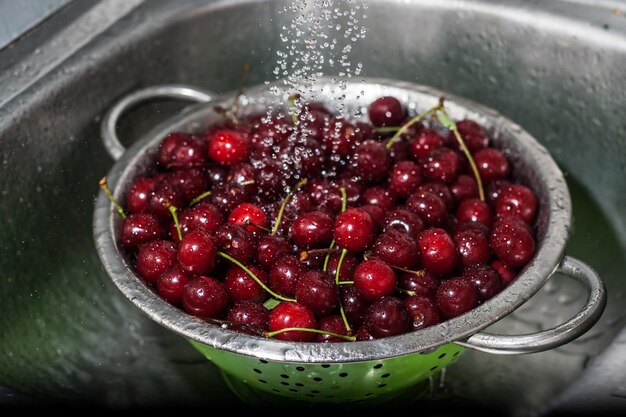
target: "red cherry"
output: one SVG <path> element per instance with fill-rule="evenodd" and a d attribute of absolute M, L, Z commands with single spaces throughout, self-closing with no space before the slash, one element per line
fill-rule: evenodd
<path fill-rule="evenodd" d="M 211 159 L 220 164 L 229 166 L 245 162 L 250 154 L 250 146 L 249 139 L 240 132 L 229 130 L 222 130 L 214 133 L 210 139 L 208 145 L 208 154 Z"/>
<path fill-rule="evenodd" d="M 296 302 L 282 302 L 270 312 L 269 323 L 269 327 L 270 331 L 275 331 L 290 328 L 300 328 L 317 329 L 317 324 L 313 312 L 303 305 Z M 280 340 L 300 342 L 307 342 L 311 341 L 316 337 L 315 333 L 303 331 L 297 331 L 293 330 L 277 334 L 275 338 Z"/>
<path fill-rule="evenodd" d="M 407 332 L 411 326 L 411 317 L 406 307 L 402 301 L 394 297 L 389 296 L 380 299 L 371 305 L 366 314 L 365 321 L 365 325 L 370 334 L 376 338 L 388 337 L 401 334 Z"/>
<path fill-rule="evenodd" d="M 201 276 L 190 279 L 185 286 L 182 297 L 182 303 L 185 311 L 192 315 L 204 318 L 221 318 L 224 314 L 228 305 L 229 301 L 227 293 L 222 283 L 213 278 L 205 276 Z"/>
<path fill-rule="evenodd" d="M 436 304 L 446 318 L 452 318 L 460 315 L 472 309 L 478 304 L 479 296 L 478 291 L 474 285 L 468 280 L 464 278 L 459 277 L 447 279 L 442 281 L 436 293 Z"/>
<path fill-rule="evenodd" d="M 127 249 L 135 249 L 141 244 L 160 238 L 163 234 L 163 230 L 161 224 L 157 218 L 151 214 L 145 213 L 139 213 L 135 214 L 132 214 L 127 217 L 123 224 L 120 238 L 123 246 Z"/>
<path fill-rule="evenodd" d="M 398 126 L 402 121 L 405 115 L 405 110 L 401 102 L 394 97 L 388 96 L 381 97 L 373 101 L 368 108 L 368 113 L 370 120 L 374 126 L 378 127 L 385 126 Z"/>
<path fill-rule="evenodd" d="M 167 271 L 176 261 L 176 247 L 171 241 L 155 240 L 140 246 L 137 254 L 136 263 L 137 271 L 142 278 L 149 282 L 154 283 L 158 279 L 160 275 Z"/>
<path fill-rule="evenodd" d="M 337 287 L 330 276 L 319 271 L 310 271 L 303 274 L 296 285 L 295 299 L 304 306 L 309 308 L 316 316 L 322 316 L 327 315 L 334 311 L 338 304 L 339 298 Z"/>
<path fill-rule="evenodd" d="M 385 263 L 377 259 L 370 259 L 357 266 L 354 275 L 354 285 L 363 300 L 373 302 L 385 296 L 393 294 L 395 290 L 397 282 L 396 276 L 392 269 Z"/>
<path fill-rule="evenodd" d="M 173 305 L 177 306 L 181 305 L 182 295 L 186 284 L 189 280 L 189 275 L 177 265 L 175 265 L 160 276 L 156 283 L 157 292 L 161 297 Z"/>
<path fill-rule="evenodd" d="M 334 237 L 336 242 L 339 247 L 354 253 L 364 251 L 372 242 L 374 231 L 374 225 L 371 218 L 367 212 L 361 209 L 351 208 L 337 216 L 334 227 Z"/>
<path fill-rule="evenodd" d="M 452 239 L 445 230 L 438 228 L 431 228 L 425 230 L 421 233 L 417 242 L 420 250 L 421 260 L 425 269 L 435 274 L 442 275 L 452 272 L 457 265 L 459 257 L 457 247 Z"/>
<path fill-rule="evenodd" d="M 427 297 L 417 295 L 413 295 L 403 301 L 412 319 L 412 330 L 418 330 L 432 326 L 441 322 L 441 315 L 433 300 Z"/>
<path fill-rule="evenodd" d="M 528 187 L 518 184 L 513 184 L 504 188 L 503 188 L 495 202 L 495 210 L 497 214 L 512 214 L 519 217 L 530 225 L 534 220 L 537 209 L 537 199 L 534 192 Z"/>
<path fill-rule="evenodd" d="M 131 213 L 139 213 L 146 210 L 149 196 L 157 181 L 153 178 L 139 177 L 133 183 L 127 195 L 127 210 Z"/>
<path fill-rule="evenodd" d="M 217 250 L 210 235 L 203 231 L 199 230 L 195 230 L 187 234 L 179 244 L 177 256 L 179 264 L 183 270 L 191 274 L 199 275 L 208 273 L 212 271 L 216 262 L 216 256 Z"/>
<path fill-rule="evenodd" d="M 478 169 L 481 178 L 483 182 L 489 182 L 495 180 L 507 179 L 510 171 L 508 160 L 504 154 L 498 150 L 493 148 L 485 148 L 476 152 L 473 156 L 474 161 Z"/>
<path fill-rule="evenodd" d="M 439 133 L 432 129 L 424 129 L 410 142 L 410 150 L 414 159 L 419 161 L 424 158 L 432 151 L 443 146 L 444 144 L 444 138 Z"/>
<path fill-rule="evenodd" d="M 228 223 L 239 225 L 245 227 L 249 231 L 254 233 L 259 232 L 259 228 L 255 226 L 255 225 L 267 228 L 269 224 L 266 214 L 258 205 L 249 203 L 242 203 L 233 209 L 228 218 Z"/>
<path fill-rule="evenodd" d="M 490 208 L 485 201 L 475 198 L 467 199 L 461 202 L 456 211 L 456 217 L 460 223 L 469 222 L 477 222 L 482 224 L 489 228 L 491 227 L 493 220 L 493 216 Z"/>
<path fill-rule="evenodd" d="M 264 289 L 244 270 L 237 266 L 231 266 L 228 270 L 224 282 L 230 300 L 236 303 L 246 301 L 261 303 L 266 300 L 268 296 Z M 246 266 L 263 284 L 267 284 L 268 278 L 267 273 L 257 266 L 251 264 Z"/>

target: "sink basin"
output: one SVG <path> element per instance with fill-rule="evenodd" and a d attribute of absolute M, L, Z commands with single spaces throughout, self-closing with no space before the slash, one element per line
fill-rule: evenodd
<path fill-rule="evenodd" d="M 112 284 L 100 265 L 93 243 L 91 218 L 99 179 L 113 164 L 100 142 L 99 117 L 116 98 L 139 87 L 164 83 L 186 83 L 219 93 L 236 90 L 244 64 L 251 64 L 250 85 L 273 79 L 280 31 L 290 20 L 283 1 L 133 1 L 125 2 L 74 2 L 10 48 L 0 51 L 0 195 L 0 302 L 2 306 L 0 350 L 0 401 L 27 403 L 82 403 L 116 407 L 238 405 L 265 400 L 231 392 L 216 369 L 183 340 L 142 315 Z M 431 86 L 490 106 L 522 126 L 547 147 L 566 174 L 574 209 L 574 226 L 567 252 L 595 267 L 606 283 L 609 300 L 604 314 L 596 326 L 580 338 L 560 348 L 541 353 L 519 356 L 498 356 L 470 351 L 442 379 L 433 382 L 424 400 L 424 410 L 449 411 L 471 408 L 519 416 L 551 414 L 570 409 L 584 391 L 588 402 L 576 402 L 576 407 L 626 411 L 626 380 L 625 312 L 626 280 L 626 127 L 623 105 L 626 101 L 626 11 L 581 0 L 542 2 L 506 1 L 368 1 L 365 38 L 352 51 L 352 61 L 363 63 L 362 75 L 410 81 Z M 488 330 L 519 335 L 551 327 L 576 314 L 586 292 L 557 275 L 530 302 Z M 142 106 L 123 119 L 119 131 L 126 143 L 184 107 L 184 102 L 164 101 Z"/>

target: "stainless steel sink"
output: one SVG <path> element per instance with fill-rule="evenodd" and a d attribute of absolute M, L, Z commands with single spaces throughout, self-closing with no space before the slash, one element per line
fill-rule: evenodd
<path fill-rule="evenodd" d="M 183 340 L 143 316 L 112 284 L 102 269 L 93 245 L 91 221 L 98 180 L 113 165 L 100 143 L 99 117 L 116 98 L 138 87 L 159 83 L 187 83 L 220 93 L 236 89 L 243 64 L 252 64 L 250 85 L 272 79 L 280 28 L 287 23 L 282 1 L 131 1 L 74 2 L 11 47 L 0 51 L 0 196 L 0 330 L 0 402 L 93 404 L 112 407 L 180 405 L 244 404 L 222 381 L 218 371 Z M 470 351 L 436 383 L 423 404 L 425 410 L 454 412 L 464 407 L 520 416 L 594 410 L 626 412 L 626 309 L 626 208 L 626 3 L 615 1 L 399 1 L 368 0 L 367 36 L 353 52 L 353 61 L 363 63 L 363 75 L 419 82 L 486 104 L 518 123 L 546 145 L 566 173 L 573 200 L 575 228 L 567 252 L 589 263 L 603 276 L 610 296 L 604 316 L 588 334 L 561 348 L 539 354 L 501 357 Z M 584 291 L 557 276 L 519 311 L 497 323 L 492 330 L 519 333 L 550 327 L 577 312 Z M 182 102 L 158 102 L 135 110 L 123 121 L 120 132 L 129 142 L 153 125 L 181 109 Z"/>

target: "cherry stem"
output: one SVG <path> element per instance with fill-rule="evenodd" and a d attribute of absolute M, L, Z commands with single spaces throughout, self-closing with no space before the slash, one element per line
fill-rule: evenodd
<path fill-rule="evenodd" d="M 212 192 L 211 191 L 207 191 L 199 195 L 192 200 L 189 205 L 192 206 L 196 204 L 202 200 L 210 196 Z"/>
<path fill-rule="evenodd" d="M 300 99 L 300 95 L 296 93 L 296 94 L 291 95 L 288 99 L 289 105 L 289 112 L 291 116 L 294 126 L 298 124 L 298 119 L 296 109 L 296 101 Z"/>
<path fill-rule="evenodd" d="M 244 223 L 245 226 L 251 226 L 255 227 L 260 230 L 270 233 L 271 232 L 270 229 L 263 226 L 257 224 L 253 222 L 248 219 Z"/>
<path fill-rule="evenodd" d="M 397 132 L 402 127 L 394 126 L 388 126 L 390 127 L 384 126 L 386 127 L 377 127 L 372 130 L 376 133 L 386 133 Z"/>
<path fill-rule="evenodd" d="M 299 255 L 300 262 L 301 261 L 306 261 L 309 257 L 311 254 L 335 252 L 339 250 L 335 248 L 323 248 L 321 249 L 313 249 L 306 251 L 301 251 Z"/>
<path fill-rule="evenodd" d="M 317 329 L 307 328 L 297 328 L 285 328 L 270 332 L 266 332 L 265 335 L 266 337 L 271 338 L 279 334 L 288 332 L 293 331 L 300 331 L 321 334 L 328 335 L 346 340 L 352 342 L 356 341 L 356 337 L 354 336 L 343 335 L 331 332 L 321 330 Z"/>
<path fill-rule="evenodd" d="M 219 251 L 216 254 L 226 259 L 234 264 L 240 268 L 245 272 L 252 278 L 254 279 L 256 283 L 273 297 L 283 301 L 296 302 L 296 300 L 290 298 L 284 297 L 278 294 L 273 291 L 268 287 L 250 270 L 238 260 L 223 252 Z"/>
<path fill-rule="evenodd" d="M 442 107 L 442 102 L 433 107 L 417 115 L 410 120 L 399 129 L 391 138 L 386 145 L 386 149 L 389 150 L 393 147 L 394 143 L 399 139 L 401 135 L 407 131 L 411 126 L 427 116 L 434 113 L 434 112 Z"/>
<path fill-rule="evenodd" d="M 127 216 L 124 210 L 121 206 L 115 199 L 113 196 L 111 191 L 108 186 L 106 177 L 101 178 L 99 182 L 99 186 L 111 202 L 116 208 L 121 218 L 124 220 L 128 217 Z"/>
<path fill-rule="evenodd" d="M 178 216 L 177 212 L 177 208 L 173 205 L 169 204 L 167 206 L 173 218 L 176 230 L 178 235 L 179 241 L 182 241 L 183 238 Z"/>
<path fill-rule="evenodd" d="M 427 272 L 424 270 L 413 270 L 397 266 L 390 264 L 387 265 L 393 269 L 394 269 L 409 273 L 414 274 L 418 276 L 423 276 Z M 370 259 L 371 252 L 367 251 L 363 253 L 363 259 L 367 261 L 368 260 Z"/>
<path fill-rule="evenodd" d="M 339 278 L 342 265 L 344 258 L 348 251 L 345 249 L 343 249 L 340 256 L 337 266 L 335 277 L 335 282 L 338 287 L 340 284 Z M 344 311 L 341 300 L 339 300 L 339 308 L 341 316 L 348 334 L 352 334 L 352 330 L 350 326 Z"/>
<path fill-rule="evenodd" d="M 333 239 L 328 249 L 327 248 L 328 252 L 325 258 L 325 260 L 323 266 L 323 272 L 326 272 L 327 270 L 330 257 L 330 254 L 334 251 L 334 247 L 336 243 L 334 239 Z"/>
<path fill-rule="evenodd" d="M 294 187 L 287 195 L 283 201 L 280 208 L 275 222 L 272 230 L 270 235 L 274 236 L 277 234 L 286 206 L 289 201 L 297 191 L 308 183 L 308 179 L 303 179 L 297 183 Z"/>
<path fill-rule="evenodd" d="M 437 111 L 441 112 L 437 114 L 439 120 L 444 126 L 452 131 L 460 147 L 467 158 L 478 186 L 479 197 L 481 201 L 485 201 L 485 198 L 483 186 L 480 174 L 473 158 L 459 132 L 456 124 L 452 118 L 447 113 L 443 104 L 443 99 L 441 99 L 439 107 Z"/>
<path fill-rule="evenodd" d="M 340 285 L 353 285 L 354 283 L 354 281 L 338 281 L 337 284 Z"/>
<path fill-rule="evenodd" d="M 397 288 L 397 291 L 408 295 L 411 296 L 416 295 L 416 292 L 411 290 L 407 290 L 402 288 Z"/>
<path fill-rule="evenodd" d="M 323 272 L 327 271 L 330 255 L 336 243 L 334 239 L 333 239 L 329 248 L 329 251 L 326 256 L 325 259 L 323 267 Z M 340 187 L 339 189 L 342 196 L 342 207 L 341 211 L 343 212 L 346 210 L 347 206 L 347 194 L 345 188 L 346 187 Z"/>

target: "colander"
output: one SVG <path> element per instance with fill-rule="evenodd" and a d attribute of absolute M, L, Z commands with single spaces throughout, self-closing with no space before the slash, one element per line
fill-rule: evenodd
<path fill-rule="evenodd" d="M 413 398 L 418 397 L 428 379 L 456 361 L 466 347 L 496 354 L 516 354 L 537 352 L 558 347 L 580 336 L 596 323 L 604 310 L 606 295 L 602 280 L 588 265 L 564 254 L 571 224 L 571 205 L 569 192 L 562 173 L 545 148 L 519 126 L 489 108 L 426 86 L 384 79 L 322 78 L 302 88 L 316 93 L 315 99 L 332 108 L 340 102 L 347 113 L 363 118 L 368 104 L 380 96 L 391 95 L 408 104 L 410 112 L 416 113 L 431 107 L 444 95 L 448 113 L 455 119 L 471 118 L 485 126 L 494 146 L 503 150 L 510 159 L 517 179 L 533 188 L 538 195 L 539 206 L 536 224 L 537 247 L 535 256 L 511 284 L 494 297 L 461 316 L 419 331 L 373 341 L 332 343 L 296 343 L 264 338 L 234 331 L 221 324 L 200 320 L 165 302 L 133 272 L 131 259 L 120 247 L 118 239 L 122 221 L 105 196 L 98 196 L 94 214 L 94 233 L 97 250 L 105 270 L 124 295 L 153 320 L 185 338 L 220 369 L 226 383 L 244 400 L 263 399 L 318 403 L 375 402 L 392 401 L 408 392 Z M 114 197 L 122 202 L 134 179 L 148 171 L 154 160 L 155 151 L 161 139 L 173 131 L 199 132 L 225 119 L 223 113 L 215 109 L 232 105 L 234 94 L 216 96 L 188 86 L 167 85 L 146 88 L 125 96 L 110 108 L 102 122 L 102 135 L 105 147 L 116 162 L 107 175 Z M 556 272 L 572 277 L 586 287 L 588 294 L 584 307 L 569 321 L 547 330 L 525 335 L 499 335 L 480 331 L 511 313 L 529 299 Z M 117 120 L 125 111 L 143 101 L 163 98 L 185 99 L 199 102 L 156 127 L 126 151 L 116 135 Z M 291 91 L 284 91 L 282 82 L 247 89 L 239 99 L 238 107 L 242 114 L 252 114 L 286 102 Z"/>

